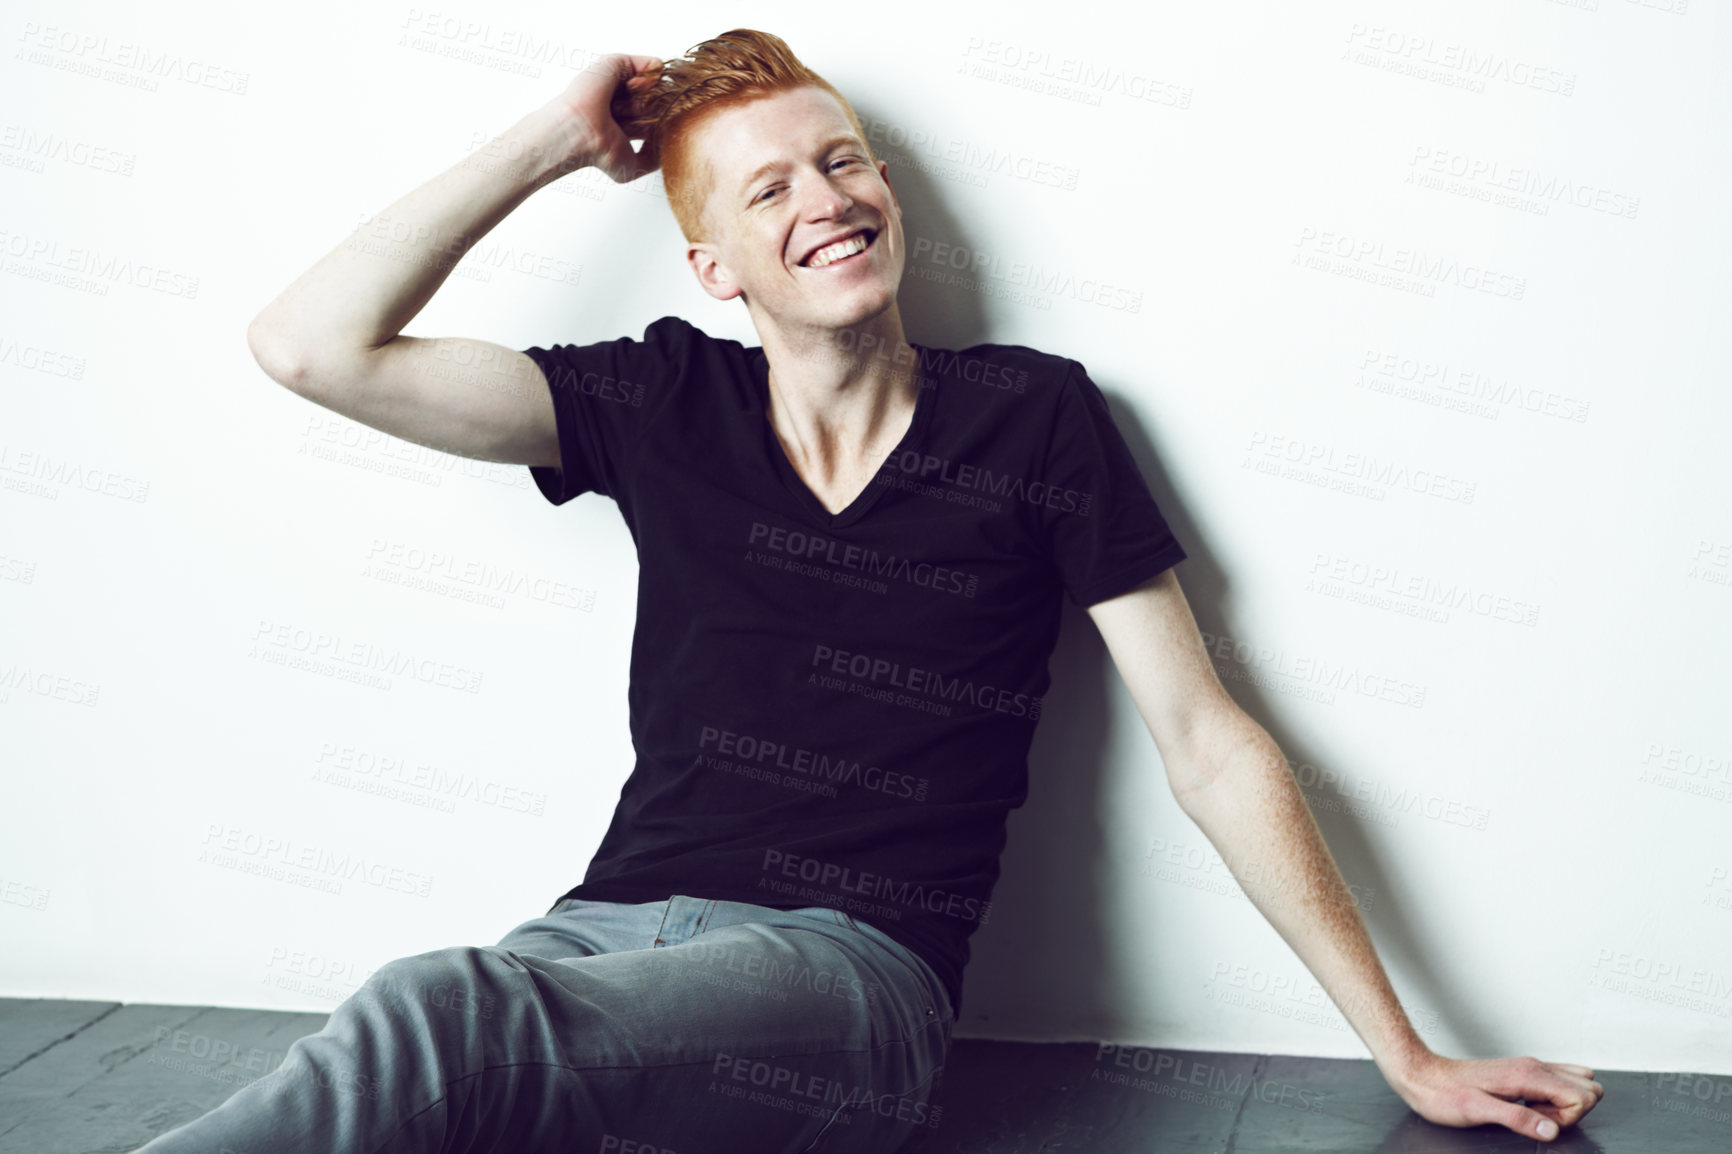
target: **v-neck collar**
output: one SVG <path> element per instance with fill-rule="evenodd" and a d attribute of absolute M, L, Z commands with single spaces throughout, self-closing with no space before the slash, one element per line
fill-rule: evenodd
<path fill-rule="evenodd" d="M 761 426 L 766 451 L 775 470 L 807 514 L 825 527 L 840 528 L 855 522 L 870 509 L 886 486 L 875 475 L 855 498 L 839 512 L 832 513 L 799 475 L 781 443 L 769 418 L 768 363 L 763 348 L 753 348 L 752 371 L 758 404 L 755 418 Z M 914 413 L 902 438 L 885 459 L 886 464 L 902 453 L 917 450 L 923 445 L 925 430 L 930 421 L 940 374 L 929 374 L 923 369 L 927 362 L 924 345 L 909 341 L 916 354 L 917 377 L 920 382 Z"/>

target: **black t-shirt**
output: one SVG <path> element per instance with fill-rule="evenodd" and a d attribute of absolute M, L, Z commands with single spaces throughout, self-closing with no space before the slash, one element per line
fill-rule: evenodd
<path fill-rule="evenodd" d="M 540 492 L 555 505 L 592 490 L 614 498 L 636 543 L 640 572 L 627 701 L 636 762 L 583 882 L 561 896 L 636 903 L 680 894 L 785 908 L 827 905 L 877 927 L 931 964 L 959 1012 L 969 937 L 987 918 L 1009 812 L 1027 798 L 1027 754 L 1040 713 L 1064 592 L 1081 607 L 1129 590 L 1186 557 L 1157 508 L 1098 389 L 1078 362 L 1017 345 L 981 344 L 957 352 L 916 345 L 922 386 L 910 428 L 873 481 L 842 513 L 830 514 L 793 469 L 767 417 L 767 363 L 761 348 L 710 336 L 679 318 L 662 317 L 634 339 L 523 349 L 544 371 L 554 403 L 563 468 L 529 467 Z"/>

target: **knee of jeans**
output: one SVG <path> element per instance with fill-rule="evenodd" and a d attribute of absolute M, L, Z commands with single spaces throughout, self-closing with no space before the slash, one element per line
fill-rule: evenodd
<path fill-rule="evenodd" d="M 431 1024 L 448 1023 L 469 1028 L 501 1017 L 506 990 L 520 969 L 497 947 L 454 946 L 393 959 L 377 969 L 365 983 L 388 1010 Z"/>

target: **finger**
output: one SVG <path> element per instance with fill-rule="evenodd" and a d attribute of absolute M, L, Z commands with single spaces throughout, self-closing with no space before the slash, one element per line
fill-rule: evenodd
<path fill-rule="evenodd" d="M 1569 1072 L 1587 1078 L 1592 1078 L 1594 1072 L 1591 1068 L 1575 1064 L 1551 1062 L 1545 1064 L 1553 1068 Z"/>
<path fill-rule="evenodd" d="M 619 55 L 615 59 L 616 100 L 630 101 L 639 93 L 651 88 L 658 82 L 663 62 L 658 58 L 646 56 L 635 56 Z"/>
<path fill-rule="evenodd" d="M 1518 1133 L 1543 1141 L 1550 1141 L 1556 1138 L 1560 1130 L 1559 1122 L 1537 1110 L 1489 1095 L 1481 1095 L 1467 1111 L 1471 1122 L 1492 1122 L 1501 1124 Z"/>
<path fill-rule="evenodd" d="M 1572 1125 L 1574 1120 L 1567 1116 L 1567 1112 L 1561 1111 L 1554 1107 L 1543 1104 L 1528 1107 L 1539 1115 L 1549 1119 L 1559 1127 L 1560 1131 L 1565 1127 Z"/>
<path fill-rule="evenodd" d="M 612 77 L 613 91 L 610 103 L 616 107 L 621 100 L 628 99 L 632 93 L 641 89 L 643 80 L 653 80 L 655 75 L 647 70 L 660 67 L 660 61 L 653 57 L 613 53 L 589 63 L 585 70 Z"/>
<path fill-rule="evenodd" d="M 1512 1072 L 1514 1076 L 1496 1089 L 1506 1097 L 1519 1097 L 1531 1101 L 1544 1099 L 1561 1106 L 1577 1105 L 1597 1097 L 1604 1089 L 1588 1078 L 1541 1063 L 1531 1068 L 1518 1067 Z"/>
<path fill-rule="evenodd" d="M 1603 1086 L 1589 1078 L 1573 1074 L 1555 1073 L 1551 1076 L 1557 1080 L 1558 1090 L 1550 1096 L 1553 1101 L 1558 1101 L 1558 1094 L 1574 1093 L 1581 1096 L 1598 1095 L 1603 1093 Z"/>
<path fill-rule="evenodd" d="M 594 58 L 584 65 L 582 72 L 603 76 L 612 75 L 616 80 L 622 80 L 631 75 L 630 57 L 619 53 L 610 53 Z"/>
<path fill-rule="evenodd" d="M 658 83 L 654 74 L 638 73 L 628 77 L 623 84 L 618 85 L 610 101 L 610 110 L 616 121 L 623 125 L 640 119 L 645 113 L 645 97 L 652 93 Z"/>
<path fill-rule="evenodd" d="M 1556 1079 L 1556 1085 L 1549 1089 L 1540 1089 L 1537 1084 L 1532 1084 L 1518 1095 L 1530 1106 L 1554 1118 L 1563 1126 L 1572 1125 L 1596 1106 L 1603 1093 L 1603 1087 L 1597 1083 L 1571 1075 L 1553 1075 L 1547 1082 Z"/>
<path fill-rule="evenodd" d="M 1544 1102 L 1530 1102 L 1526 1104 L 1528 1108 L 1558 1123 L 1560 1127 L 1567 1127 L 1576 1124 L 1593 1106 L 1593 1100 L 1588 1100 L 1581 1103 L 1565 1106 L 1558 1106 Z"/>
<path fill-rule="evenodd" d="M 1579 1123 L 1583 1117 L 1597 1105 L 1599 1098 L 1588 1098 L 1579 1106 L 1559 1107 L 1544 1103 L 1528 1103 L 1529 1108 L 1554 1119 L 1563 1128 Z"/>

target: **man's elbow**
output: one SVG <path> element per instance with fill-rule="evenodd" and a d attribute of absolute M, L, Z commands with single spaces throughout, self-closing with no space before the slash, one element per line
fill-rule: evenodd
<path fill-rule="evenodd" d="M 1167 742 L 1160 743 L 1170 789 L 1181 808 L 1190 813 L 1193 807 L 1221 794 L 1246 765 L 1261 763 L 1281 754 L 1263 728 L 1224 693 L 1221 700 L 1190 712 L 1181 724 L 1171 727 Z"/>
<path fill-rule="evenodd" d="M 1183 811 L 1194 816 L 1193 809 L 1197 802 L 1209 795 L 1210 790 L 1218 783 L 1220 765 L 1188 753 L 1164 757 L 1167 780 L 1173 797 Z"/>
<path fill-rule="evenodd" d="M 293 391 L 301 394 L 305 373 L 302 360 L 291 345 L 275 332 L 262 313 L 251 321 L 246 332 L 248 347 L 255 360 L 268 377 Z"/>

